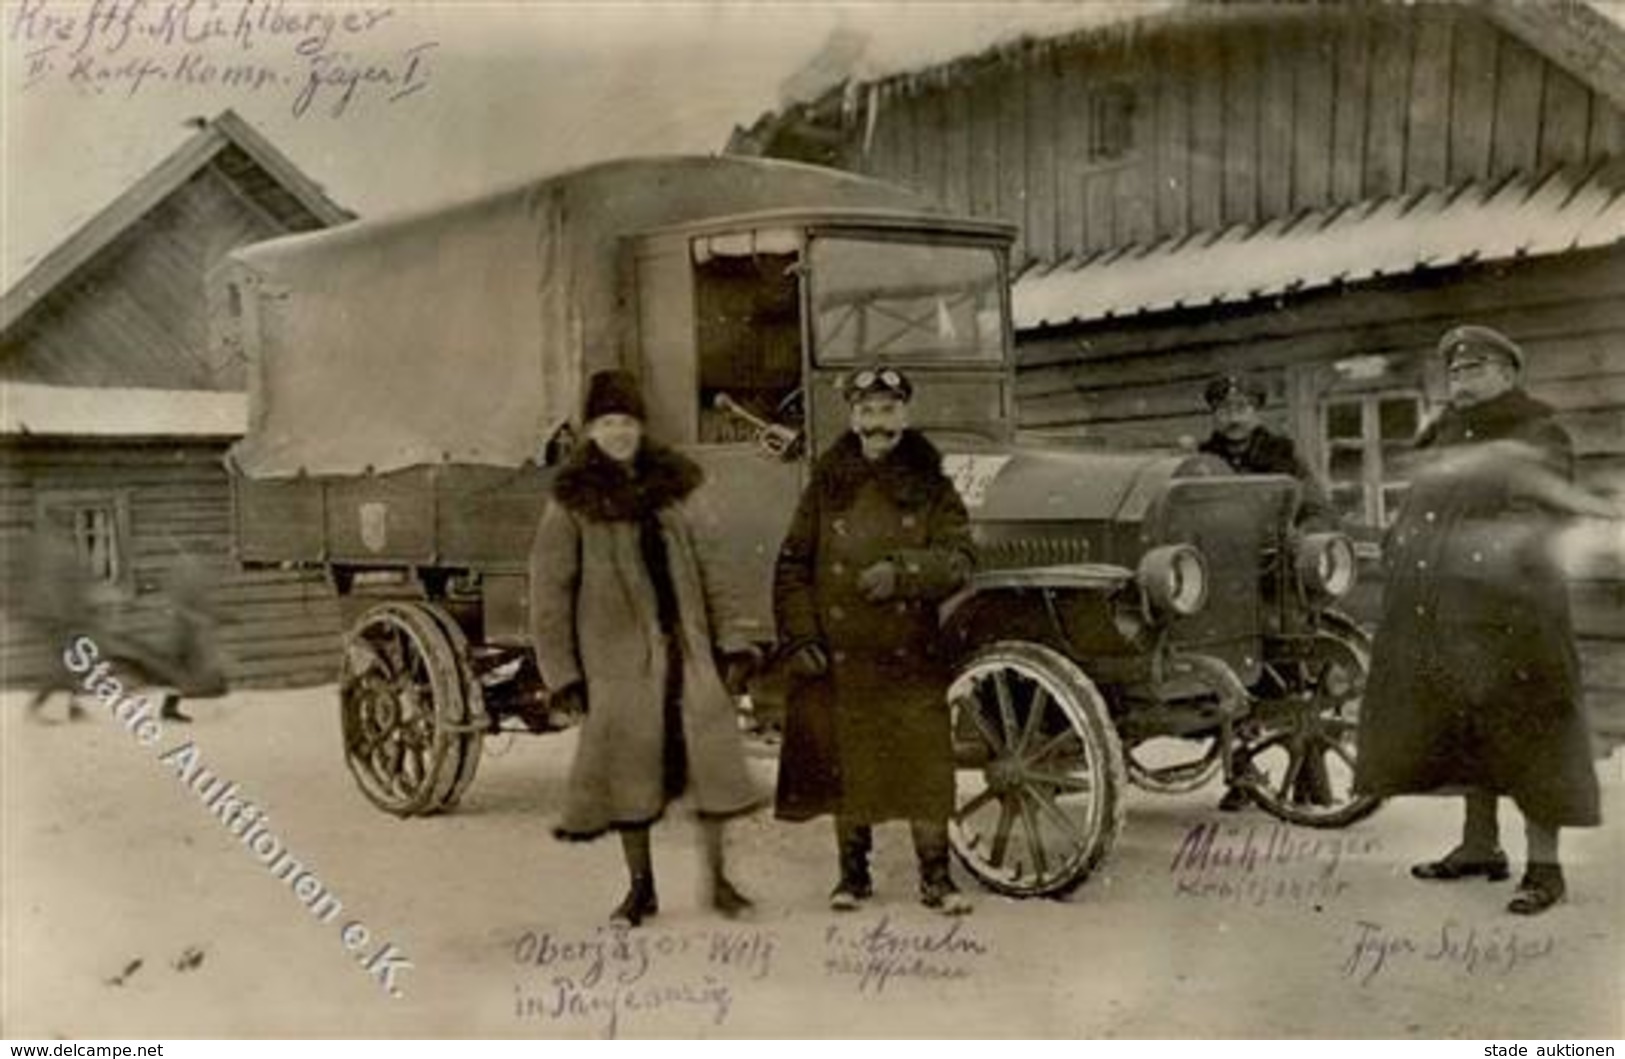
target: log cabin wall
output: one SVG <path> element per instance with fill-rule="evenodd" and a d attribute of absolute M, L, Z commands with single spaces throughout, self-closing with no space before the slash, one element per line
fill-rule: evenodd
<path fill-rule="evenodd" d="M 809 127 L 825 135 L 801 138 L 787 125 L 762 151 L 829 163 L 913 186 L 957 210 L 1014 221 L 1022 227 L 1017 259 L 1044 262 L 1240 224 L 1250 225 L 1303 210 L 1602 159 L 1625 150 L 1625 114 L 1612 102 L 1471 7 L 1444 4 L 1336 5 L 1200 5 L 1189 14 L 1017 45 L 922 72 L 891 77 L 860 88 L 852 106 L 829 100 L 809 112 Z"/>
<path fill-rule="evenodd" d="M 149 643 L 160 641 L 166 628 L 165 580 L 184 562 L 200 563 L 212 576 L 211 601 L 223 617 L 216 632 L 227 677 L 234 686 L 301 685 L 335 679 L 341 639 L 337 601 L 321 575 L 298 571 L 238 569 L 230 554 L 230 492 L 222 462 L 225 442 L 97 441 L 9 439 L 0 446 L 0 554 L 6 557 L 0 631 L 0 682 L 13 687 L 32 687 L 63 672 L 60 660 L 28 620 L 31 571 L 24 569 L 30 536 L 51 503 L 108 501 L 120 514 L 117 532 L 124 577 L 106 588 L 101 609 L 114 629 Z"/>

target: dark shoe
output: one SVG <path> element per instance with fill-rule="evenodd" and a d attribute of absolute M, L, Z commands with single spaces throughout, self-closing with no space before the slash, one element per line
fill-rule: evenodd
<path fill-rule="evenodd" d="M 865 878 L 844 878 L 829 895 L 829 907 L 835 911 L 854 911 L 873 896 L 872 882 Z"/>
<path fill-rule="evenodd" d="M 969 899 L 958 890 L 949 879 L 936 879 L 928 881 L 922 881 L 920 899 L 923 906 L 944 915 L 953 916 L 969 915 L 974 909 Z"/>
<path fill-rule="evenodd" d="M 164 700 L 159 715 L 161 719 L 178 723 L 188 724 L 193 722 L 193 718 L 181 711 L 178 700 L 171 698 Z"/>
<path fill-rule="evenodd" d="M 1563 900 L 1566 894 L 1566 886 L 1559 864 L 1529 864 L 1516 893 L 1507 906 L 1509 912 L 1520 915 L 1535 915 L 1543 912 Z"/>
<path fill-rule="evenodd" d="M 638 927 L 645 918 L 654 916 L 658 911 L 658 900 L 652 884 L 644 884 L 634 883 L 622 901 L 610 915 L 610 926 L 629 928 Z"/>
<path fill-rule="evenodd" d="M 1253 802 L 1245 789 L 1239 786 L 1229 786 L 1216 807 L 1222 812 L 1236 812 L 1247 808 Z"/>
<path fill-rule="evenodd" d="M 730 881 L 723 877 L 719 877 L 712 883 L 711 906 L 726 919 L 738 919 L 749 914 L 756 907 L 752 901 L 737 890 Z"/>
<path fill-rule="evenodd" d="M 1510 877 L 1508 858 L 1504 852 L 1496 850 L 1488 858 L 1465 853 L 1458 847 L 1440 860 L 1413 865 L 1411 869 L 1412 876 L 1418 879 L 1432 881 L 1452 881 L 1481 876 L 1492 882 L 1502 881 Z"/>

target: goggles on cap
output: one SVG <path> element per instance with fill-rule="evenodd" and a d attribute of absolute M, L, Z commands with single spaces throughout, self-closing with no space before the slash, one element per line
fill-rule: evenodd
<path fill-rule="evenodd" d="M 892 368 L 880 368 L 878 369 L 863 369 L 855 373 L 846 380 L 843 390 L 849 399 L 877 390 L 889 391 L 905 399 L 911 395 L 912 386 L 902 373 Z"/>
<path fill-rule="evenodd" d="M 897 371 L 888 368 L 878 370 L 866 369 L 853 376 L 849 385 L 849 389 L 860 390 L 872 389 L 877 383 L 887 388 L 898 389 L 903 388 L 903 378 Z"/>

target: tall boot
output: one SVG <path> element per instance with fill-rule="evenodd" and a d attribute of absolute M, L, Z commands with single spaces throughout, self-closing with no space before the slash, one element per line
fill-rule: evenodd
<path fill-rule="evenodd" d="M 702 817 L 700 821 L 701 833 L 705 857 L 711 906 L 727 919 L 736 919 L 745 915 L 754 907 L 754 903 L 737 889 L 725 875 L 725 823 L 719 819 Z"/>
<path fill-rule="evenodd" d="M 949 849 L 946 820 L 911 820 L 911 830 L 918 864 L 921 903 L 926 907 L 946 915 L 964 915 L 973 911 L 969 899 L 959 892 L 952 880 L 949 865 Z"/>
<path fill-rule="evenodd" d="M 659 912 L 652 863 L 649 827 L 645 825 L 621 829 L 622 847 L 630 882 L 628 893 L 611 914 L 610 921 L 613 926 L 638 927 L 644 919 Z"/>
<path fill-rule="evenodd" d="M 837 911 L 852 911 L 873 895 L 873 886 L 868 859 L 872 848 L 872 830 L 870 825 L 855 823 L 837 815 L 835 822 L 839 861 L 840 878 L 829 899 L 830 908 Z"/>

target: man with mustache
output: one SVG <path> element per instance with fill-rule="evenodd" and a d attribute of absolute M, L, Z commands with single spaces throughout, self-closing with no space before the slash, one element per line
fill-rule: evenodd
<path fill-rule="evenodd" d="M 1266 388 L 1258 379 L 1244 376 L 1227 375 L 1211 380 L 1204 390 L 1204 400 L 1213 417 L 1214 431 L 1199 447 L 1199 451 L 1217 456 L 1239 474 L 1287 474 L 1299 480 L 1302 490 L 1295 521 L 1297 525 L 1330 528 L 1335 526 L 1337 518 L 1322 485 L 1299 453 L 1292 438 L 1269 430 L 1263 423 L 1261 413 L 1267 398 Z"/>
<path fill-rule="evenodd" d="M 912 383 L 896 368 L 858 370 L 844 382 L 851 427 L 818 461 L 777 559 L 774 584 L 775 615 L 789 668 L 800 680 L 791 695 L 780 762 L 777 816 L 796 822 L 834 813 L 840 876 L 828 902 L 834 910 L 854 910 L 874 893 L 869 864 L 873 823 L 909 820 L 919 868 L 920 899 L 927 908 L 955 916 L 971 910 L 950 879 L 947 822 L 955 798 L 944 663 L 932 651 L 937 637 L 936 604 L 963 584 L 973 565 L 966 507 L 941 468 L 941 455 L 926 437 L 908 426 Z"/>

